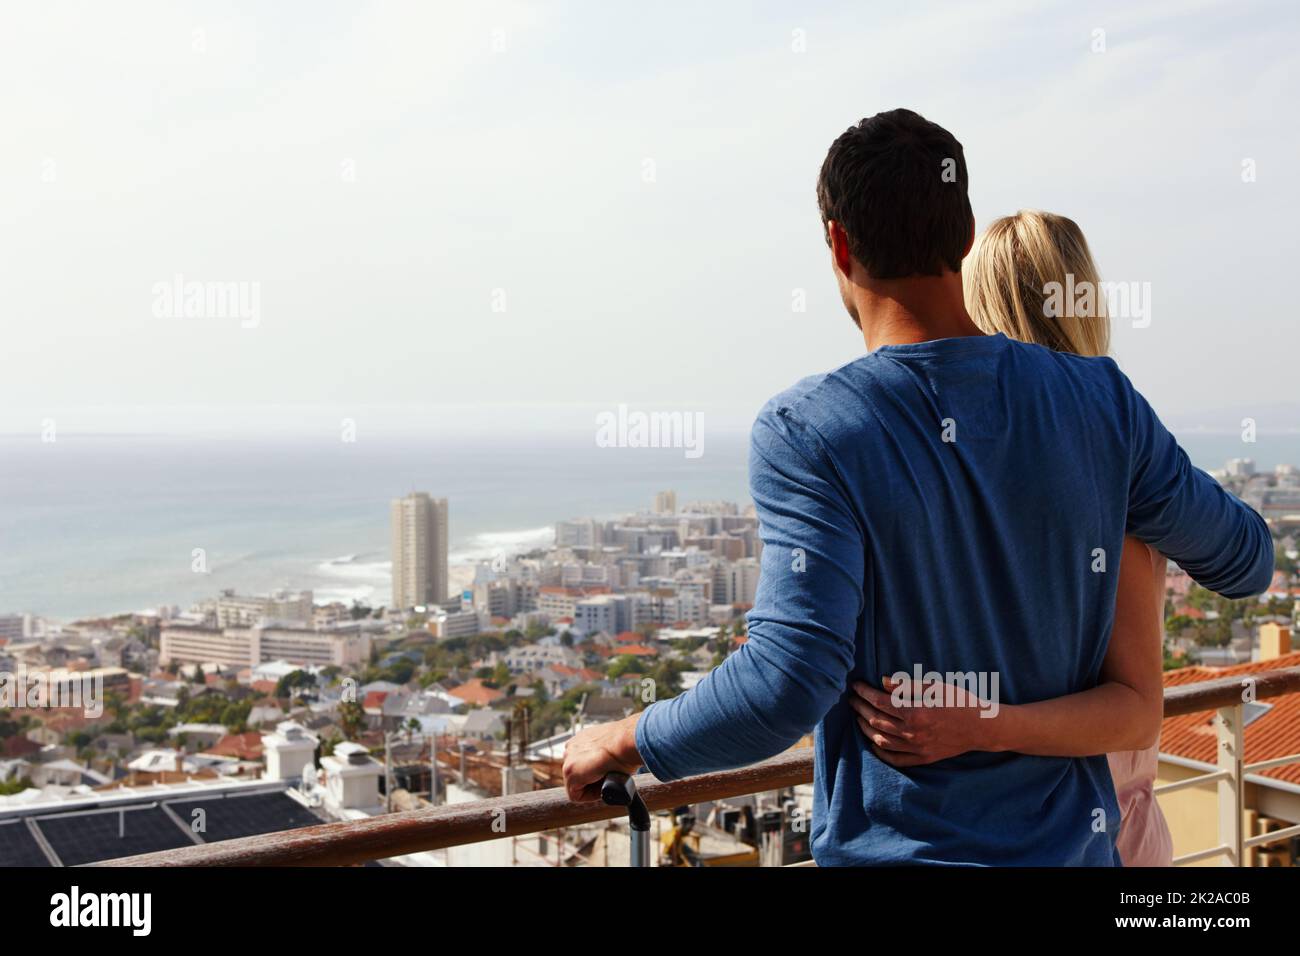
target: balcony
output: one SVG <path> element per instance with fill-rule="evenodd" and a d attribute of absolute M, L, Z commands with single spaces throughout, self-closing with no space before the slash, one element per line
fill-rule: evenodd
<path fill-rule="evenodd" d="M 340 866 L 599 823 L 622 817 L 624 811 L 597 803 L 573 804 L 560 788 L 556 788 L 384 815 L 111 860 L 99 866 Z M 1250 674 L 1250 693 L 1244 696 L 1243 678 L 1231 677 L 1165 689 L 1165 718 L 1212 711 L 1217 742 L 1215 768 L 1155 788 L 1160 797 L 1213 783 L 1217 810 L 1217 841 L 1213 846 L 1175 857 L 1176 866 L 1212 861 L 1229 866 L 1246 865 L 1248 852 L 1300 837 L 1300 823 L 1259 834 L 1247 834 L 1246 788 L 1268 782 L 1261 772 L 1300 762 L 1300 752 L 1246 764 L 1244 747 L 1247 697 L 1253 702 L 1300 692 L 1300 666 Z M 813 778 L 813 751 L 801 748 L 749 767 L 664 783 L 647 776 L 638 777 L 640 791 L 651 812 L 809 784 Z"/>

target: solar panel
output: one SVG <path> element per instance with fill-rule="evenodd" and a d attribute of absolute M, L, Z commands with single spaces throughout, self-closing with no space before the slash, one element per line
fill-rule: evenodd
<path fill-rule="evenodd" d="M 195 819 L 194 810 L 201 809 L 205 812 L 205 830 L 199 833 L 205 843 L 209 843 L 320 824 L 322 820 L 282 792 L 217 796 L 168 802 L 168 806 L 188 825 Z"/>
<path fill-rule="evenodd" d="M 48 842 L 65 865 L 70 866 L 193 845 L 193 841 L 158 805 L 144 807 L 70 814 L 37 818 L 37 825 Z"/>
<path fill-rule="evenodd" d="M 0 823 L 0 866 L 9 867 L 46 867 L 50 865 L 48 860 L 23 820 L 14 820 Z"/>

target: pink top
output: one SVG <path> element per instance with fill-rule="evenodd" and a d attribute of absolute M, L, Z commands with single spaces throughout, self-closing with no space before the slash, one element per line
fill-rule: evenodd
<path fill-rule="evenodd" d="M 1157 771 L 1159 741 L 1143 751 L 1126 751 L 1107 755 L 1121 813 L 1121 821 L 1117 845 L 1124 867 L 1172 866 L 1172 839 L 1165 820 L 1153 793 L 1153 786 Z"/>

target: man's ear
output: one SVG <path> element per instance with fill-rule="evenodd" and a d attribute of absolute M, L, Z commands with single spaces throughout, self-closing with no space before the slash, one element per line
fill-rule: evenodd
<path fill-rule="evenodd" d="M 832 251 L 833 261 L 838 270 L 847 278 L 851 276 L 852 268 L 852 260 L 847 233 L 839 223 L 832 220 L 827 222 L 827 231 L 828 241 Z"/>

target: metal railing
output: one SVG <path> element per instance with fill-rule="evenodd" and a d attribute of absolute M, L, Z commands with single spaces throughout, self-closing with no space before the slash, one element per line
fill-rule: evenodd
<path fill-rule="evenodd" d="M 571 803 L 561 787 L 487 799 L 345 821 L 105 861 L 100 866 L 322 866 L 345 865 L 595 823 L 622 817 L 624 810 L 599 803 Z M 1300 761 L 1300 753 L 1253 764 L 1243 764 L 1243 705 L 1248 702 L 1300 691 L 1300 666 L 1167 688 L 1164 695 L 1165 717 L 1217 710 L 1215 721 L 1219 736 L 1218 771 L 1155 788 L 1158 794 L 1212 781 L 1218 784 L 1220 846 L 1178 858 L 1175 863 L 1185 863 L 1226 854 L 1233 865 L 1241 865 L 1245 849 L 1300 835 L 1300 825 L 1253 838 L 1243 837 L 1244 775 Z M 800 748 L 748 767 L 668 782 L 648 778 L 637 786 L 651 812 L 774 790 L 813 782 L 813 750 Z M 501 821 L 509 820 L 508 832 L 502 832 Z"/>
<path fill-rule="evenodd" d="M 1207 710 L 1207 702 L 1217 711 L 1212 721 L 1217 741 L 1215 761 L 1218 769 L 1155 787 L 1153 792 L 1157 797 L 1191 787 L 1213 782 L 1217 784 L 1218 844 L 1214 847 L 1174 857 L 1173 865 L 1183 865 L 1225 855 L 1230 866 L 1243 866 L 1246 850 L 1300 836 L 1300 824 L 1246 838 L 1244 831 L 1246 777 L 1261 771 L 1300 762 L 1300 752 L 1249 764 L 1245 764 L 1244 711 L 1246 703 L 1294 691 L 1300 687 L 1300 668 L 1289 668 L 1221 679 L 1167 689 L 1165 693 L 1165 717 Z M 1171 711 L 1171 699 L 1178 709 Z"/>

